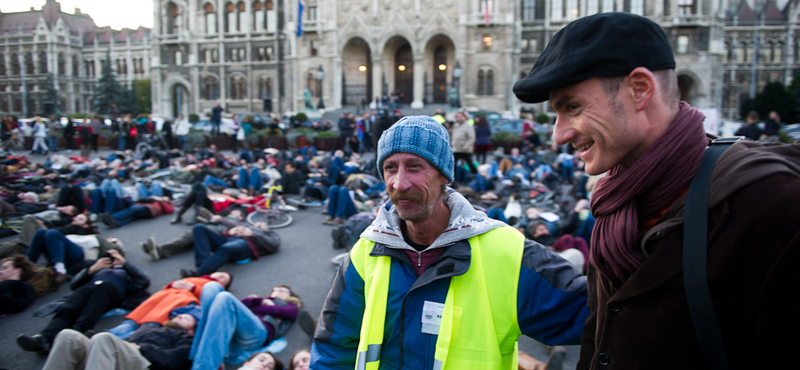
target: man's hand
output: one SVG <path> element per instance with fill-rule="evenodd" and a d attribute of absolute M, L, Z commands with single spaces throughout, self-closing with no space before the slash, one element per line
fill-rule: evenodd
<path fill-rule="evenodd" d="M 121 266 L 125 264 L 126 262 L 125 258 L 124 258 L 118 250 L 114 249 L 110 249 L 108 252 L 111 256 L 113 259 L 112 264 L 114 265 Z"/>
<path fill-rule="evenodd" d="M 213 215 L 210 219 L 211 222 L 217 222 L 222 219 L 222 216 L 218 215 Z"/>
<path fill-rule="evenodd" d="M 88 273 L 92 275 L 99 271 L 103 269 L 112 268 L 112 258 L 108 257 L 102 257 L 104 258 L 99 258 L 93 265 L 89 267 L 88 272 Z"/>
<path fill-rule="evenodd" d="M 192 291 L 195 286 L 195 284 L 182 280 L 176 280 L 178 281 L 173 281 L 171 287 L 177 289 Z"/>
<path fill-rule="evenodd" d="M 540 361 L 537 360 L 524 352 L 519 351 L 518 364 L 518 370 L 541 370 L 546 369 L 546 365 Z"/>

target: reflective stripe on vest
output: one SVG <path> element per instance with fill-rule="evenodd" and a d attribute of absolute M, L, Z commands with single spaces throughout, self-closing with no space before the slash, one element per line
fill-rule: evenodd
<path fill-rule="evenodd" d="M 521 333 L 517 320 L 517 290 L 524 243 L 524 237 L 515 229 L 505 226 L 481 235 L 470 238 L 471 254 L 470 269 L 463 275 L 452 277 L 445 301 L 434 358 L 434 369 L 517 369 L 517 341 Z M 378 369 L 380 362 L 380 352 L 383 341 L 391 262 L 389 256 L 369 257 L 375 243 L 362 238 L 351 251 L 351 262 L 365 282 L 365 306 L 358 349 L 357 370 Z"/>

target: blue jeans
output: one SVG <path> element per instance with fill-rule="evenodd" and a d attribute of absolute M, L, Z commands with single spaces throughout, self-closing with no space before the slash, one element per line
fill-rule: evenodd
<path fill-rule="evenodd" d="M 243 150 L 239 155 L 239 160 L 244 160 L 248 163 L 252 163 L 253 161 L 251 151 L 247 150 Z"/>
<path fill-rule="evenodd" d="M 203 183 L 204 186 L 215 185 L 221 186 L 224 187 L 230 187 L 230 184 L 222 180 L 210 175 L 207 175 Z"/>
<path fill-rule="evenodd" d="M 101 182 L 100 187 L 103 190 L 113 190 L 117 197 L 124 197 L 125 193 L 120 183 L 117 179 L 105 179 Z"/>
<path fill-rule="evenodd" d="M 213 273 L 227 261 L 235 262 L 251 258 L 254 258 L 249 243 L 244 239 L 236 237 L 225 237 L 210 229 L 203 225 L 195 225 L 192 230 L 194 242 L 195 262 L 198 274 L 203 275 Z"/>
<path fill-rule="evenodd" d="M 259 318 L 255 315 L 234 296 L 230 293 L 225 291 L 219 283 L 211 282 L 204 285 L 201 296 L 202 311 L 203 315 L 197 326 L 189 358 L 193 360 L 192 369 L 216 370 L 221 364 L 228 350 L 231 354 L 254 350 L 263 345 L 267 338 L 267 332 L 266 328 Z"/>
<path fill-rule="evenodd" d="M 185 135 L 179 135 L 180 136 L 177 136 L 179 150 L 183 150 L 187 140 L 187 136 Z"/>
<path fill-rule="evenodd" d="M 126 139 L 122 134 L 118 135 L 118 144 L 119 142 L 118 148 L 120 151 L 125 150 L 126 144 Z"/>
<path fill-rule="evenodd" d="M 51 151 L 56 151 L 57 149 L 57 137 L 47 136 L 47 139 L 50 152 Z"/>
<path fill-rule="evenodd" d="M 84 253 L 81 247 L 67 239 L 64 234 L 56 230 L 41 229 L 36 231 L 27 252 L 27 257 L 31 262 L 35 263 L 43 252 L 51 265 L 61 261 L 68 268 L 84 261 Z"/>
<path fill-rule="evenodd" d="M 163 190 L 160 181 L 157 180 L 152 182 L 151 186 L 149 189 L 142 183 L 137 183 L 136 185 L 137 191 L 139 198 L 144 198 L 150 196 L 159 196 L 159 197 L 163 196 Z"/>
<path fill-rule="evenodd" d="M 132 205 L 117 212 L 111 215 L 118 226 L 122 226 L 127 224 L 137 219 L 153 218 L 150 212 L 145 206 L 139 205 Z"/>
<path fill-rule="evenodd" d="M 91 196 L 92 202 L 90 212 L 97 213 L 103 212 L 114 213 L 132 204 L 132 201 L 127 197 L 123 197 L 124 193 L 117 179 L 111 180 L 105 179 L 102 183 L 100 187 L 93 190 Z"/>
<path fill-rule="evenodd" d="M 357 213 L 358 213 L 354 201 L 350 196 L 349 191 L 346 187 L 342 186 L 333 185 L 329 188 L 328 197 L 328 214 L 332 217 L 337 217 L 345 219 Z"/>
<path fill-rule="evenodd" d="M 125 319 L 124 321 L 115 327 L 108 330 L 108 332 L 122 339 L 126 339 L 132 335 L 140 326 L 140 325 L 130 319 Z M 155 326 L 160 327 L 161 325 L 152 321 L 147 323 L 143 323 L 142 326 L 147 325 Z"/>
<path fill-rule="evenodd" d="M 301 150 L 301 155 L 308 160 L 312 158 L 313 157 L 317 156 L 317 151 L 315 147 L 313 146 L 309 146 L 311 147 L 303 147 Z"/>
<path fill-rule="evenodd" d="M 251 187 L 255 189 L 260 189 L 263 185 L 263 179 L 260 174 L 257 168 L 251 167 L 249 172 L 243 167 L 239 167 L 238 173 L 237 188 L 244 189 Z"/>

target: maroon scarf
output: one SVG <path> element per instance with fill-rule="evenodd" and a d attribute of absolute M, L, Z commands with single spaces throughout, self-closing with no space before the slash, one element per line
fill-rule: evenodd
<path fill-rule="evenodd" d="M 592 197 L 591 210 L 596 222 L 592 235 L 591 250 L 592 264 L 618 288 L 647 258 L 638 246 L 639 222 L 655 216 L 677 198 L 686 187 L 699 169 L 701 160 L 708 143 L 702 123 L 705 118 L 698 110 L 681 101 L 679 112 L 663 136 L 640 158 L 629 168 L 624 168 L 620 165 L 613 167 L 606 176 L 598 181 Z"/>

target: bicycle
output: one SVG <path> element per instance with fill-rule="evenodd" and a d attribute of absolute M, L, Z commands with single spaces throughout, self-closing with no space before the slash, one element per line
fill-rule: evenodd
<path fill-rule="evenodd" d="M 271 186 L 268 191 L 263 202 L 255 205 L 255 210 L 248 215 L 246 221 L 255 227 L 257 223 L 266 223 L 270 228 L 275 229 L 285 227 L 292 223 L 293 217 L 287 212 L 291 210 L 297 210 L 297 208 L 292 206 L 286 205 L 284 199 L 278 194 L 274 190 L 281 191 L 283 186 Z M 273 201 L 279 203 L 277 206 L 272 206 Z"/>
<path fill-rule="evenodd" d="M 139 154 L 143 154 L 146 152 L 155 148 L 158 149 L 168 150 L 170 148 L 167 142 L 162 133 L 150 135 L 151 134 L 144 134 L 144 140 L 138 143 L 135 148 L 135 152 Z"/>

